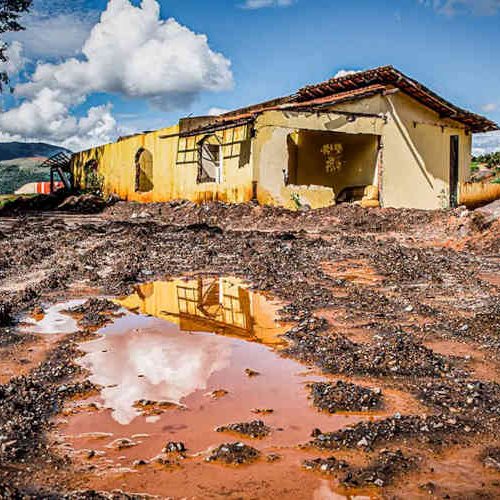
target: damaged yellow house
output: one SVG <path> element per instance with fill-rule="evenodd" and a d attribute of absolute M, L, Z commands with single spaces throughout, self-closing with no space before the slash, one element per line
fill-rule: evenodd
<path fill-rule="evenodd" d="M 293 208 L 304 206 L 319 208 L 342 202 L 358 202 L 365 206 L 403 207 L 434 209 L 455 206 L 460 200 L 460 185 L 468 178 L 473 133 L 498 130 L 498 126 L 488 119 L 461 109 L 443 99 L 424 86 L 389 66 L 336 78 L 301 89 L 295 94 L 213 117 L 184 118 L 176 126 L 123 138 L 116 142 L 75 154 L 72 159 L 73 180 L 76 187 L 85 188 L 98 180 L 105 194 L 114 194 L 124 200 L 150 202 L 184 199 L 198 202 L 216 200 L 235 203 L 255 200 L 260 203 Z"/>

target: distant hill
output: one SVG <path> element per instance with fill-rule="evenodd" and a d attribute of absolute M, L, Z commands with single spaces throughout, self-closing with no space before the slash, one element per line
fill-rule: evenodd
<path fill-rule="evenodd" d="M 72 153 L 68 150 L 61 147 L 43 143 L 30 143 L 12 142 L 8 143 L 0 143 L 0 194 L 11 194 L 25 184 L 32 182 L 50 181 L 50 171 L 46 168 L 40 168 L 41 163 L 47 158 L 61 152 Z"/>
<path fill-rule="evenodd" d="M 12 160 L 20 158 L 31 158 L 38 157 L 47 158 L 62 151 L 64 152 L 71 153 L 71 151 L 61 147 L 43 143 L 6 142 L 4 143 L 0 143 L 0 161 Z"/>

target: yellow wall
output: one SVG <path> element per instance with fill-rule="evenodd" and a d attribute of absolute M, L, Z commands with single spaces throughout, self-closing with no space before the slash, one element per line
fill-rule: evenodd
<path fill-rule="evenodd" d="M 223 183 L 197 183 L 198 155 L 195 144 L 204 136 L 179 138 L 179 125 L 157 131 L 131 137 L 121 141 L 76 154 L 73 159 L 73 168 L 77 186 L 84 187 L 83 167 L 88 160 L 97 159 L 99 173 L 104 178 L 104 194 L 117 194 L 121 199 L 146 202 L 186 199 L 198 202 L 209 200 L 244 202 L 252 199 L 254 182 L 257 187 L 257 198 L 260 203 L 296 208 L 294 197 L 299 196 L 302 203 L 317 208 L 334 204 L 339 191 L 349 183 L 381 184 L 381 202 L 383 206 L 434 209 L 448 207 L 449 192 L 450 135 L 458 134 L 460 141 L 460 163 L 459 182 L 465 181 L 469 173 L 472 138 L 461 125 L 451 120 L 442 119 L 435 113 L 401 92 L 396 92 L 386 96 L 381 95 L 341 104 L 320 113 L 285 111 L 268 111 L 258 116 L 254 124 L 255 138 L 251 140 L 247 126 L 217 132 L 217 138 L 223 145 Z M 285 176 L 289 166 L 291 150 L 288 136 L 307 137 L 305 130 L 339 133 L 352 135 L 366 134 L 371 137 L 370 145 L 360 150 L 360 155 L 352 161 L 355 169 L 330 182 L 307 174 L 293 180 L 299 184 L 285 185 Z M 147 148 L 153 154 L 153 173 L 154 189 L 147 193 L 135 192 L 135 157 L 140 148 Z M 353 122 L 336 110 L 379 115 L 358 117 Z M 300 147 L 298 162 L 307 165 L 316 161 L 307 150 L 301 159 Z M 378 137 L 384 149 L 376 155 L 374 179 L 370 179 Z"/>
<path fill-rule="evenodd" d="M 257 118 L 256 125 L 256 137 L 254 147 L 255 179 L 258 183 L 258 198 L 259 202 L 295 208 L 292 197 L 297 191 L 296 186 L 286 186 L 284 172 L 288 168 L 290 148 L 286 138 L 298 130 L 316 130 L 356 134 L 380 135 L 383 147 L 377 162 L 377 173 L 382 187 L 381 202 L 383 206 L 431 209 L 446 208 L 449 204 L 450 135 L 459 135 L 460 146 L 459 161 L 459 182 L 463 182 L 469 174 L 472 139 L 463 126 L 451 120 L 441 119 L 439 115 L 401 92 L 397 92 L 391 95 L 371 97 L 354 102 L 342 104 L 320 114 L 301 112 L 267 112 Z M 337 194 L 331 187 L 303 186 L 301 198 L 313 208 L 324 206 L 325 201 L 334 199 Z M 345 115 L 335 114 L 335 110 L 386 116 L 386 120 L 375 117 L 360 117 L 350 123 Z M 307 182 L 319 182 L 311 178 Z"/>
<path fill-rule="evenodd" d="M 124 200 L 144 202 L 170 201 L 176 199 L 187 199 L 193 201 L 219 200 L 233 202 L 241 202 L 250 200 L 252 196 L 252 174 L 247 143 L 239 143 L 233 150 L 233 157 L 223 160 L 223 183 L 197 183 L 197 157 L 193 154 L 187 158 L 185 153 L 179 164 L 178 150 L 180 141 L 188 141 L 192 152 L 196 150 L 196 141 L 200 140 L 202 136 L 183 139 L 178 136 L 179 127 L 175 126 L 148 133 L 142 134 L 76 154 L 73 158 L 73 169 L 76 185 L 85 189 L 84 165 L 90 160 L 95 159 L 98 163 L 98 171 L 104 181 L 104 191 L 106 195 L 115 194 Z M 153 154 L 153 190 L 146 193 L 136 192 L 135 187 L 136 166 L 135 161 L 136 155 L 140 148 L 148 149 Z M 244 132 L 235 130 L 236 138 Z M 160 136 L 170 136 L 165 139 Z"/>
<path fill-rule="evenodd" d="M 348 121 L 346 116 L 324 111 L 320 114 L 301 112 L 289 112 L 273 111 L 265 113 L 257 118 L 255 126 L 256 136 L 253 147 L 254 157 L 254 173 L 258 188 L 257 192 L 259 202 L 265 204 L 280 205 L 289 208 L 296 208 L 296 204 L 293 198 L 298 194 L 302 203 L 307 204 L 314 208 L 318 208 L 334 204 L 337 193 L 332 189 L 336 184 L 335 180 L 329 181 L 330 186 L 315 185 L 314 182 L 324 182 L 324 178 L 320 179 L 301 179 L 312 184 L 303 186 L 286 185 L 284 172 L 288 171 L 290 149 L 288 142 L 288 135 L 298 133 L 300 138 L 300 131 L 311 130 L 326 132 L 336 132 L 348 134 L 369 134 L 375 140 L 373 136 L 382 135 L 384 124 L 383 119 L 376 117 L 362 117 L 353 122 Z M 367 111 L 366 103 L 361 102 L 351 103 L 349 107 L 349 111 L 367 112 L 380 106 L 380 97 L 370 98 L 371 104 Z M 337 181 L 337 188 L 342 190 L 349 177 L 343 172 L 343 180 Z M 358 182 L 355 171 L 352 178 L 353 182 Z M 373 149 L 369 148 L 367 157 L 373 154 Z M 358 157 L 356 161 L 365 161 Z M 372 182 L 371 178 L 368 184 Z"/>
<path fill-rule="evenodd" d="M 400 92 L 386 98 L 388 112 L 391 118 L 385 127 L 383 137 L 383 172 L 381 201 L 384 206 L 430 209 L 447 208 L 449 203 L 450 135 L 459 135 L 460 150 L 459 155 L 459 181 L 464 181 L 469 174 L 471 157 L 472 137 L 467 135 L 463 126 L 450 120 L 440 119 L 438 114 L 421 105 L 401 92 Z"/>
<path fill-rule="evenodd" d="M 133 295 L 117 300 L 118 304 L 137 313 L 151 315 L 178 325 L 181 330 L 188 331 L 215 332 L 271 345 L 283 344 L 281 336 L 288 330 L 288 326 L 276 322 L 277 311 L 282 307 L 270 301 L 262 294 L 251 291 L 246 283 L 236 278 L 227 277 L 225 278 L 200 278 L 187 281 L 179 279 L 170 281 L 159 281 L 141 285 Z"/>

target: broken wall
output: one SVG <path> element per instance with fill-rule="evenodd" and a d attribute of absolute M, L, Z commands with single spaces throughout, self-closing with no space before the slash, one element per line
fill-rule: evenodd
<path fill-rule="evenodd" d="M 179 134 L 179 126 L 174 126 L 153 132 L 135 135 L 116 142 L 75 154 L 72 160 L 72 167 L 76 186 L 85 189 L 85 165 L 93 159 L 98 163 L 97 171 L 103 182 L 103 191 L 105 195 L 114 194 L 124 200 L 142 202 L 163 202 L 178 199 L 185 199 L 197 202 L 212 200 L 218 200 L 237 203 L 252 199 L 252 172 L 250 162 L 250 140 L 235 148 L 230 145 L 223 146 L 224 154 L 228 155 L 223 161 L 222 182 L 198 183 L 198 142 L 202 136 L 193 136 L 183 139 Z M 152 156 L 152 190 L 142 193 L 136 189 L 136 155 L 142 149 L 149 151 Z M 247 132 L 239 131 L 230 131 L 230 137 L 241 135 Z"/>
<path fill-rule="evenodd" d="M 319 208 L 335 204 L 336 189 L 340 189 L 351 182 L 360 182 L 369 184 L 373 182 L 372 175 L 364 165 L 369 164 L 373 165 L 377 141 L 375 137 L 382 133 L 384 120 L 376 116 L 360 117 L 353 121 L 349 120 L 348 116 L 326 111 L 320 113 L 269 111 L 258 117 L 255 124 L 256 136 L 254 142 L 254 174 L 257 185 L 257 194 L 259 203 L 284 206 L 292 209 L 297 208 L 297 195 L 303 204 L 307 204 L 313 208 Z M 346 142 L 361 140 L 361 134 L 371 135 L 361 152 L 354 149 L 349 153 L 349 159 L 360 167 L 348 173 L 348 166 L 339 178 L 336 184 L 332 176 L 318 173 L 306 172 L 307 166 L 317 161 L 308 155 L 313 148 L 316 160 L 321 154 L 321 147 L 318 154 L 317 147 L 322 143 L 329 143 L 330 137 L 344 137 L 332 133 L 352 135 L 352 139 L 346 138 Z M 305 166 L 301 173 L 287 183 L 287 174 L 291 157 L 295 154 L 291 148 L 289 136 L 297 133 L 300 141 L 301 134 L 304 139 L 302 143 L 305 148 L 301 155 L 299 146 L 297 152 L 297 161 Z M 377 113 L 381 105 L 379 96 L 364 100 L 369 104 L 360 101 L 349 104 L 349 111 L 359 113 Z M 325 133 L 308 139 L 305 131 L 315 131 Z M 324 158 L 320 158 L 324 165 Z"/>
<path fill-rule="evenodd" d="M 311 185 L 332 187 L 336 196 L 345 188 L 349 186 L 364 186 L 376 183 L 375 175 L 378 147 L 378 137 L 373 135 L 357 134 L 349 134 L 332 132 L 302 130 L 289 137 L 296 137 L 294 142 L 296 149 L 295 155 L 289 155 L 289 183 L 297 185 Z"/>

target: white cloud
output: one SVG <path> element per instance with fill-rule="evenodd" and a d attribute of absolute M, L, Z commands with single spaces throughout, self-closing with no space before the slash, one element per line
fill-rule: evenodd
<path fill-rule="evenodd" d="M 222 114 L 227 113 L 229 110 L 222 108 L 217 107 L 213 107 L 209 109 L 207 113 L 208 116 L 218 116 Z"/>
<path fill-rule="evenodd" d="M 246 0 L 242 7 L 246 9 L 256 9 L 272 7 L 286 7 L 290 6 L 296 2 L 296 0 Z"/>
<path fill-rule="evenodd" d="M 133 6 L 129 0 L 111 0 L 99 23 L 92 30 L 82 49 L 84 59 L 70 58 L 60 64 L 39 64 L 30 83 L 17 87 L 20 95 L 31 97 L 45 87 L 56 89 L 78 96 L 98 92 L 114 93 L 132 97 L 147 98 L 155 105 L 167 110 L 187 106 L 203 91 L 214 91 L 229 90 L 233 83 L 230 62 L 222 55 L 211 50 L 205 35 L 197 35 L 173 19 L 161 20 L 159 5 L 156 0 L 143 0 L 140 7 Z"/>
<path fill-rule="evenodd" d="M 229 60 L 209 47 L 207 36 L 194 33 L 173 19 L 161 20 L 159 4 L 156 0 L 143 0 L 138 8 L 128 0 L 110 0 L 98 23 L 93 27 L 81 50 L 81 58 L 71 57 L 59 63 L 39 63 L 29 82 L 16 86 L 15 96 L 23 100 L 19 106 L 0 115 L 0 131 L 4 137 L 21 136 L 31 139 L 41 139 L 77 149 L 109 141 L 118 133 L 115 119 L 111 116 L 111 106 L 101 106 L 89 109 L 87 117 L 76 119 L 72 114 L 72 107 L 84 103 L 89 95 L 96 93 L 110 93 L 132 98 L 145 98 L 152 104 L 165 110 L 187 107 L 204 91 L 220 91 L 232 88 L 233 80 Z"/>
<path fill-rule="evenodd" d="M 7 60 L 6 62 L 0 61 L 0 72 L 5 72 L 12 78 L 16 76 L 23 68 L 26 62 L 26 59 L 23 54 L 23 47 L 20 42 L 14 41 L 8 47 L 5 53 Z"/>
<path fill-rule="evenodd" d="M 3 141 L 18 137 L 41 140 L 62 145 L 71 149 L 84 149 L 98 143 L 109 142 L 117 132 L 116 122 L 112 116 L 110 105 L 99 106 L 90 108 L 85 116 L 78 119 L 71 114 L 70 109 L 71 101 L 59 92 L 47 88 L 40 91 L 33 100 L 23 102 L 20 106 L 0 114 L 0 129 L 4 135 Z"/>
<path fill-rule="evenodd" d="M 482 108 L 483 111 L 486 112 L 492 112 L 496 111 L 499 107 L 497 103 L 486 103 Z"/>
<path fill-rule="evenodd" d="M 478 134 L 474 136 L 473 141 L 473 155 L 479 155 L 497 151 L 500 151 L 500 131 L 496 131 L 494 132 L 490 132 L 483 134 Z"/>
<path fill-rule="evenodd" d="M 472 13 L 478 15 L 496 15 L 500 10 L 500 0 L 419 0 L 419 2 L 427 6 L 431 6 L 438 12 L 447 15 L 454 15 L 458 13 Z"/>
<path fill-rule="evenodd" d="M 339 70 L 334 76 L 334 78 L 339 78 L 350 75 L 355 74 L 359 72 L 359 70 L 351 70 L 341 69 L 343 70 Z"/>

